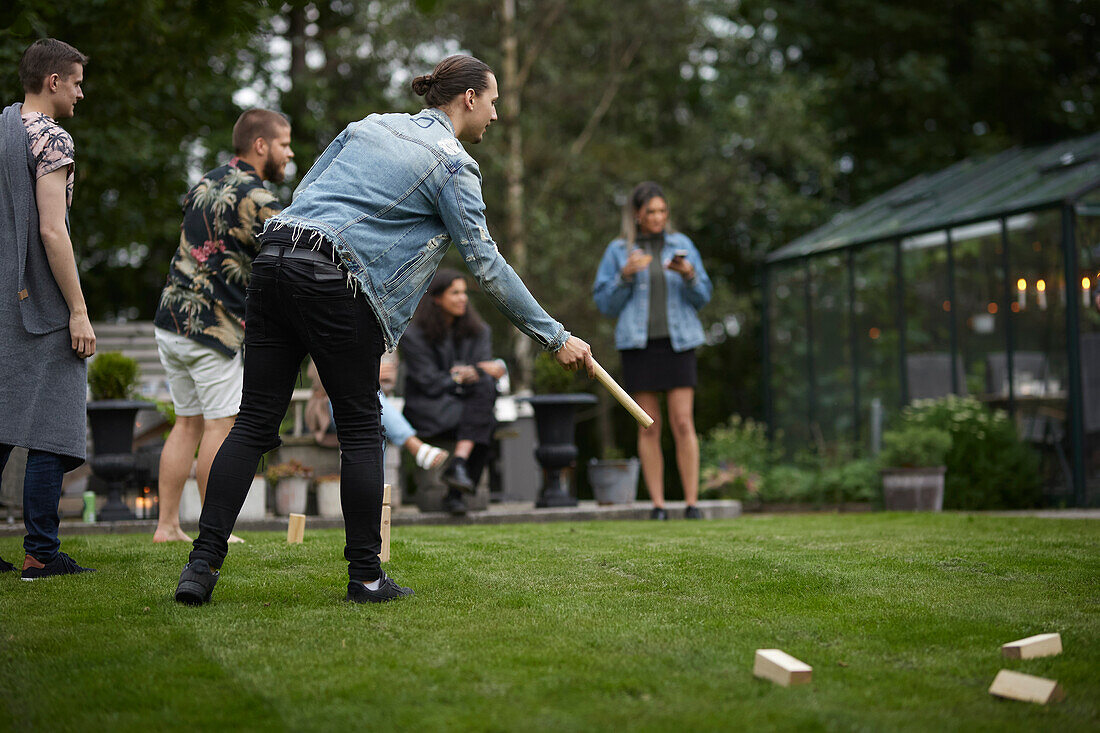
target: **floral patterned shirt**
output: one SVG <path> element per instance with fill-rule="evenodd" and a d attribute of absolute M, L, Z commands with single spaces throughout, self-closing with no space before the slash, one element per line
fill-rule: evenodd
<path fill-rule="evenodd" d="M 282 206 L 266 187 L 252 166 L 235 157 L 227 164 L 210 171 L 185 197 L 180 243 L 172 259 L 167 279 L 154 320 L 155 326 L 177 333 L 230 356 L 240 351 L 244 336 L 245 290 L 251 273 L 252 261 L 259 251 L 257 239 L 267 219 L 279 212 Z"/>
<path fill-rule="evenodd" d="M 28 136 L 30 148 L 35 161 L 35 176 L 36 180 L 63 167 L 68 166 L 66 200 L 67 207 L 71 206 L 75 179 L 75 149 L 72 137 L 51 118 L 40 111 L 21 115 Z"/>

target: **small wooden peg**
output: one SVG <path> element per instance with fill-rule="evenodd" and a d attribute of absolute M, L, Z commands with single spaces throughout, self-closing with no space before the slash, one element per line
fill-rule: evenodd
<path fill-rule="evenodd" d="M 390 558 L 391 511 L 391 485 L 387 484 L 384 487 L 383 501 L 380 530 L 382 543 L 379 558 L 380 562 L 387 562 Z"/>
<path fill-rule="evenodd" d="M 294 544 L 303 542 L 305 523 L 305 515 L 292 513 L 289 516 L 287 538 L 288 543 Z"/>

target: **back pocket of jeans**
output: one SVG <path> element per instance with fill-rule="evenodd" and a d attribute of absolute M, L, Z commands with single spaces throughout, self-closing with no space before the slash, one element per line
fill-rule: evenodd
<path fill-rule="evenodd" d="M 357 314 L 353 294 L 349 291 L 347 295 L 318 297 L 295 295 L 294 300 L 306 332 L 302 335 L 309 343 L 310 347 L 326 351 L 348 347 L 356 343 L 358 331 Z"/>

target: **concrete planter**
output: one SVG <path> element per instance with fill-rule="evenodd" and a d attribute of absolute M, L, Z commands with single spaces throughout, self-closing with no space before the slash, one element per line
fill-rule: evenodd
<path fill-rule="evenodd" d="M 588 464 L 587 476 L 597 503 L 601 505 L 626 504 L 634 502 L 637 496 L 637 492 L 640 464 L 636 457 L 624 460 L 603 460 L 591 459 Z"/>
<path fill-rule="evenodd" d="M 342 517 L 342 508 L 340 494 L 340 485 L 339 480 L 325 480 L 318 482 L 316 487 L 317 507 L 319 516 L 327 518 L 338 518 Z"/>
<path fill-rule="evenodd" d="M 889 511 L 942 511 L 946 467 L 934 467 L 885 469 L 882 474 L 884 493 L 884 508 Z"/>
<path fill-rule="evenodd" d="M 306 512 L 310 479 L 302 477 L 289 477 L 278 480 L 275 491 L 275 501 L 276 513 L 282 516 L 286 516 L 292 513 L 302 514 Z"/>

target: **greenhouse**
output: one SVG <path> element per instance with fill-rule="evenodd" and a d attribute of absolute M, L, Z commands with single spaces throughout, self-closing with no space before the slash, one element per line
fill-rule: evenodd
<path fill-rule="evenodd" d="M 1049 502 L 1082 506 L 1100 502 L 1100 133 L 1039 148 L 1013 149 L 985 159 L 968 159 L 935 174 L 919 176 L 847 213 L 770 254 L 764 272 L 764 364 L 768 429 L 788 448 L 845 439 L 870 449 L 904 406 L 917 399 L 967 394 L 1014 417 L 1021 437 L 1041 451 L 1047 466 Z"/>

